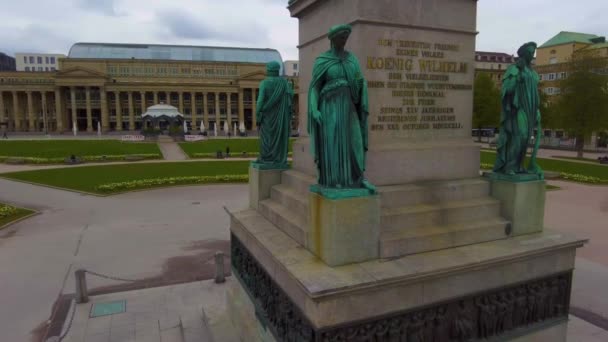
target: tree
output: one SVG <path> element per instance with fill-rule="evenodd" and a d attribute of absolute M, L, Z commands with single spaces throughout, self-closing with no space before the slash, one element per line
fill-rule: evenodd
<path fill-rule="evenodd" d="M 484 127 L 497 127 L 499 124 L 501 108 L 501 101 L 500 92 L 496 87 L 489 75 L 485 73 L 479 73 L 475 80 L 474 91 L 473 122 L 473 127 L 479 128 L 479 142 L 481 142 L 481 129 Z"/>
<path fill-rule="evenodd" d="M 568 77 L 560 82 L 561 93 L 556 103 L 560 122 L 570 135 L 576 138 L 577 157 L 582 159 L 585 140 L 590 138 L 593 132 L 608 129 L 608 76 L 604 75 L 608 67 L 608 59 L 598 55 L 592 52 L 579 52 L 574 54 L 571 61 L 567 64 Z"/>
<path fill-rule="evenodd" d="M 556 101 L 552 101 L 550 96 L 549 96 L 543 91 L 539 89 L 540 103 L 539 109 L 541 113 L 542 121 L 543 128 L 552 129 L 558 129 L 563 127 L 560 122 L 560 118 L 556 109 Z M 542 136 L 542 132 L 539 132 L 539 137 Z"/>

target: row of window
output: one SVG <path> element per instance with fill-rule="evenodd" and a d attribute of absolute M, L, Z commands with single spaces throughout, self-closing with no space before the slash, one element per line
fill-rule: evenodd
<path fill-rule="evenodd" d="M 41 71 L 39 72 L 45 71 L 47 72 L 52 71 L 56 71 L 56 68 L 54 67 L 38 67 L 36 70 L 36 67 L 25 67 L 25 71 L 30 71 L 34 72 L 35 71 Z"/>
<path fill-rule="evenodd" d="M 561 72 L 557 73 L 539 74 L 541 80 L 544 81 L 551 81 L 563 79 L 567 78 L 567 72 Z"/>
<path fill-rule="evenodd" d="M 238 69 L 235 67 L 195 67 L 197 68 L 189 67 L 168 67 L 164 66 L 140 67 L 120 66 L 110 65 L 106 68 L 109 74 L 115 76 L 156 76 L 179 75 L 188 75 L 193 77 L 206 76 L 210 77 L 217 76 L 223 77 L 230 76 L 238 76 Z"/>
<path fill-rule="evenodd" d="M 562 93 L 560 88 L 552 87 L 547 87 L 549 88 L 545 88 L 544 91 L 547 95 L 554 95 Z"/>
<path fill-rule="evenodd" d="M 23 56 L 24 62 L 27 65 L 29 60 L 29 64 L 43 64 L 43 57 L 41 56 Z M 57 59 L 53 56 L 45 56 L 44 59 L 45 64 L 55 64 Z"/>

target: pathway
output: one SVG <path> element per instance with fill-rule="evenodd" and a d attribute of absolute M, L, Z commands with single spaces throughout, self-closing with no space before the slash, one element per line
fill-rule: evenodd
<path fill-rule="evenodd" d="M 182 161 L 188 159 L 187 155 L 183 151 L 177 143 L 173 141 L 163 141 L 158 141 L 158 145 L 165 160 L 172 161 Z"/>

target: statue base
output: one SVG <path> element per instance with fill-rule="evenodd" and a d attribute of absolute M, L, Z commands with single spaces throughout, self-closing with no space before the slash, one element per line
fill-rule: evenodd
<path fill-rule="evenodd" d="M 337 266 L 374 259 L 378 257 L 380 226 L 380 201 L 379 196 L 370 196 L 368 189 L 350 189 L 342 191 L 347 191 L 352 195 L 359 194 L 358 197 L 332 199 L 314 192 L 309 194 L 310 212 L 310 230 L 308 245 L 309 249 L 329 266 Z"/>
<path fill-rule="evenodd" d="M 511 222 L 512 236 L 541 232 L 544 227 L 544 212 L 546 192 L 546 183 L 544 180 L 524 181 L 511 181 L 500 179 L 496 179 L 491 177 L 491 196 L 501 201 L 501 216 Z"/>
<path fill-rule="evenodd" d="M 251 163 L 251 167 L 260 170 L 286 170 L 290 168 L 289 164 L 287 163 L 267 163 L 255 161 Z"/>
<path fill-rule="evenodd" d="M 513 175 L 493 172 L 487 176 L 492 180 L 496 180 L 512 182 L 523 182 L 540 181 L 544 180 L 544 176 L 541 174 L 521 173 L 511 174 Z"/>
<path fill-rule="evenodd" d="M 264 164 L 259 164 L 251 163 L 249 170 L 249 198 L 250 208 L 258 209 L 259 203 L 260 202 L 270 197 L 272 187 L 281 183 L 281 172 L 286 169 L 280 168 L 272 168 L 256 167 Z"/>
<path fill-rule="evenodd" d="M 234 327 L 242 341 L 281 341 L 374 340 L 378 341 L 419 340 L 441 341 L 490 339 L 524 341 L 536 340 L 565 342 L 575 250 L 585 244 L 582 240 L 551 231 L 391 259 L 375 260 L 334 267 L 328 265 L 254 210 L 231 212 L 231 261 L 235 282 L 227 298 Z"/>

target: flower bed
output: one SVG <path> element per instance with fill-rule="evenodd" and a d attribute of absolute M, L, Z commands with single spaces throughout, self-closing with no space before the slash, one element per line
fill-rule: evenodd
<path fill-rule="evenodd" d="M 161 154 L 131 154 L 129 155 L 109 155 L 87 156 L 77 157 L 80 161 L 89 162 L 106 162 L 115 161 L 142 160 L 161 159 Z M 65 162 L 67 158 L 50 158 L 30 157 L 0 156 L 0 162 L 6 162 L 7 160 L 20 161 L 24 164 L 61 164 Z"/>
<path fill-rule="evenodd" d="M 15 207 L 3 204 L 0 204 L 0 219 L 3 218 L 8 218 L 8 217 L 16 215 L 18 211 Z"/>
<path fill-rule="evenodd" d="M 564 172 L 560 173 L 560 178 L 566 180 L 585 183 L 594 184 L 608 184 L 608 180 L 604 180 L 597 177 L 581 175 L 582 174 L 562 173 Z"/>
<path fill-rule="evenodd" d="M 225 183 L 243 183 L 248 181 L 248 175 L 219 175 L 215 176 L 199 176 L 177 177 L 156 178 L 114 183 L 103 184 L 96 187 L 96 190 L 103 193 L 111 193 L 131 190 L 140 189 L 163 186 L 204 184 Z"/>

